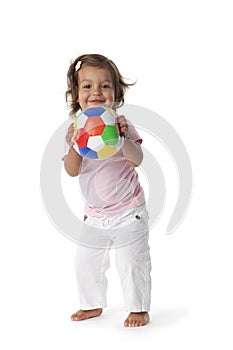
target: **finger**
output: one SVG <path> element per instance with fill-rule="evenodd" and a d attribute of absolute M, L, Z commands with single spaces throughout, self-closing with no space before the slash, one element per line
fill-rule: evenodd
<path fill-rule="evenodd" d="M 118 125 L 120 129 L 124 128 L 128 129 L 128 125 L 124 123 L 118 123 Z"/>
<path fill-rule="evenodd" d="M 72 138 L 74 134 L 77 130 L 75 127 L 74 123 L 72 123 L 69 127 L 67 131 L 66 138 L 67 139 L 68 138 Z"/>
<path fill-rule="evenodd" d="M 127 123 L 126 119 L 123 115 L 120 115 L 120 117 L 119 115 L 117 119 L 118 123 Z"/>
<path fill-rule="evenodd" d="M 120 127 L 120 132 L 121 136 L 123 136 L 125 138 L 129 137 L 128 136 L 128 128 L 126 127 L 122 127 L 121 129 Z"/>
<path fill-rule="evenodd" d="M 72 131 L 76 129 L 76 128 L 74 123 L 70 125 L 68 129 L 68 131 Z"/>

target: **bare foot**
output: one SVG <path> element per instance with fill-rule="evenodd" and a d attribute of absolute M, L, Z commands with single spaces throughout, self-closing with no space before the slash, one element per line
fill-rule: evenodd
<path fill-rule="evenodd" d="M 149 321 L 149 316 L 148 312 L 131 312 L 128 316 L 124 323 L 124 326 L 127 327 L 133 327 L 142 326 L 146 325 Z"/>
<path fill-rule="evenodd" d="M 71 316 L 71 320 L 74 321 L 79 321 L 95 317 L 100 316 L 102 312 L 102 308 L 96 308 L 98 309 L 86 310 L 80 310 L 75 313 Z"/>

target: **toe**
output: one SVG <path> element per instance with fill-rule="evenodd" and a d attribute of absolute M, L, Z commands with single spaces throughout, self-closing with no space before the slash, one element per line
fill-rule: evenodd
<path fill-rule="evenodd" d="M 71 320 L 74 321 L 78 321 L 79 319 L 78 315 L 75 315 L 75 314 L 71 316 Z"/>
<path fill-rule="evenodd" d="M 124 325 L 127 327 L 132 327 L 132 319 L 128 316 L 126 320 L 125 321 Z"/>
<path fill-rule="evenodd" d="M 78 312 L 77 312 L 72 315 L 71 316 L 71 320 L 74 321 L 80 321 L 82 318 L 79 310 Z"/>
<path fill-rule="evenodd" d="M 130 327 L 135 327 L 136 321 L 133 319 L 131 319 L 130 322 Z"/>

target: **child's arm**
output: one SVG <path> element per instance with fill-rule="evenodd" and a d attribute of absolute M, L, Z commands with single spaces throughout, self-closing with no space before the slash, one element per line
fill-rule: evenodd
<path fill-rule="evenodd" d="M 128 137 L 128 126 L 126 118 L 123 116 L 119 116 L 118 119 L 120 130 L 120 132 L 125 134 L 126 139 L 124 145 L 122 149 L 123 154 L 129 165 L 133 167 L 136 167 L 140 165 L 143 159 L 143 153 L 139 142 L 136 142 L 132 140 Z"/>
<path fill-rule="evenodd" d="M 71 124 L 69 128 L 66 137 L 66 141 L 68 145 L 69 143 L 70 148 L 68 154 L 63 158 L 64 162 L 64 166 L 67 173 L 71 176 L 75 176 L 79 175 L 81 165 L 82 161 L 82 157 L 77 153 L 73 147 L 72 136 L 73 138 L 74 130 L 74 124 Z"/>
<path fill-rule="evenodd" d="M 129 139 L 126 139 L 124 145 L 122 149 L 122 151 L 129 165 L 133 167 L 136 167 L 140 165 L 143 159 L 143 153 L 141 147 L 139 143 Z"/>
<path fill-rule="evenodd" d="M 69 150 L 68 154 L 64 157 L 64 166 L 66 171 L 70 176 L 75 177 L 73 176 L 78 176 L 79 174 L 82 161 L 82 157 L 74 150 L 73 145 Z"/>

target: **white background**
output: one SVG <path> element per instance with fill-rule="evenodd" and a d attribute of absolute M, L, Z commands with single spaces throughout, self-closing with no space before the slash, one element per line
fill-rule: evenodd
<path fill-rule="evenodd" d="M 152 346 L 158 350 L 175 348 L 186 349 L 222 348 L 226 350 L 232 349 L 233 343 L 231 335 L 233 310 L 232 257 L 232 237 L 233 233 L 232 216 L 232 125 L 233 68 L 232 36 L 233 28 L 231 2 L 226 0 L 218 1 L 123 1 L 21 1 L 2 1 L 0 12 L 1 39 L 0 70 L 1 96 L 1 231 L 0 256 L 1 278 L 0 318 L 1 322 L 1 349 L 74 349 L 79 347 L 103 349 L 124 347 L 138 349 Z M 151 321 L 148 326 L 135 329 L 126 329 L 122 326 L 125 316 L 118 279 L 113 263 L 109 273 L 109 307 L 100 318 L 74 324 L 69 320 L 70 314 L 78 309 L 77 290 L 73 266 L 75 244 L 60 234 L 52 224 L 44 211 L 39 189 L 40 162 L 47 143 L 54 132 L 67 118 L 67 111 L 64 99 L 66 84 L 66 73 L 71 59 L 82 53 L 101 53 L 112 59 L 118 66 L 123 76 L 132 80 L 137 79 L 137 84 L 131 88 L 126 97 L 126 102 L 140 105 L 153 110 L 165 118 L 177 131 L 183 140 L 191 158 L 194 176 L 193 199 L 188 213 L 180 228 L 169 237 L 164 234 L 170 213 L 166 209 L 156 229 L 151 232 L 152 277 L 153 281 Z M 171 166 L 171 173 L 175 174 L 172 163 L 163 162 Z M 178 181 L 174 176 L 174 188 Z"/>

